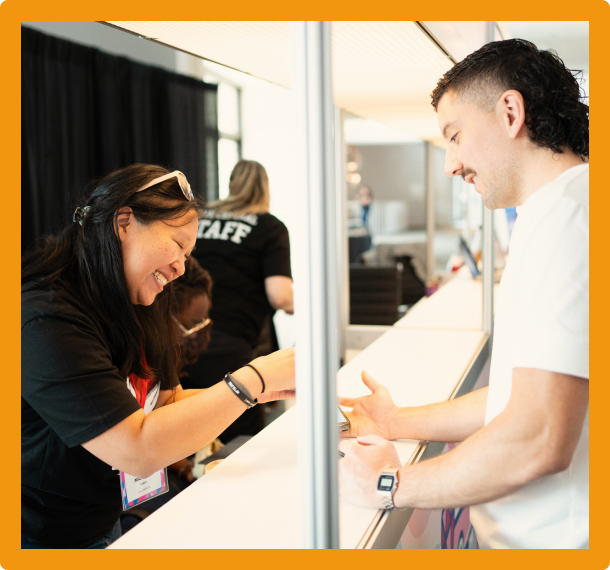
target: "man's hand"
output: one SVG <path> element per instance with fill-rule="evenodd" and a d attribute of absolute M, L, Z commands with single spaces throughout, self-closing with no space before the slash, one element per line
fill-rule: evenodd
<path fill-rule="evenodd" d="M 439 456 L 401 469 L 398 488 L 394 494 L 394 502 L 398 507 L 431 508 L 454 508 L 483 503 L 498 499 L 544 477 L 550 476 L 570 468 L 582 431 L 588 408 L 588 379 L 535 369 L 514 368 L 510 399 L 505 409 L 487 424 L 463 439 L 457 447 Z M 339 446 L 346 456 L 339 460 L 340 492 L 348 501 L 367 506 L 379 505 L 373 501 L 374 485 L 382 469 L 392 463 L 391 444 L 373 436 L 368 436 L 357 441 L 370 444 L 366 447 L 353 441 L 341 441 Z M 450 418 L 461 418 L 468 429 L 460 428 L 457 433 L 466 433 L 482 421 L 480 417 L 470 422 L 466 419 L 467 413 L 479 417 L 481 404 L 486 400 L 486 392 L 479 391 L 455 401 L 428 406 L 433 419 L 444 412 Z M 458 406 L 457 414 L 452 412 L 453 404 Z M 444 428 L 437 433 L 451 433 Z"/>
<path fill-rule="evenodd" d="M 398 409 L 394 403 L 387 388 L 376 381 L 364 370 L 361 375 L 363 382 L 371 391 L 371 395 L 358 398 L 339 398 L 339 404 L 352 409 L 352 412 L 345 412 L 350 422 L 350 431 L 340 433 L 342 437 L 354 437 L 372 434 L 378 435 L 386 439 L 394 439 L 391 427 Z"/>
<path fill-rule="evenodd" d="M 400 460 L 393 444 L 376 435 L 367 435 L 369 436 L 358 437 L 356 441 L 340 441 L 339 448 L 346 455 L 339 460 L 339 492 L 341 497 L 350 502 L 360 506 L 380 509 L 384 507 L 377 493 L 377 484 L 380 473 L 390 467 L 401 468 Z"/>

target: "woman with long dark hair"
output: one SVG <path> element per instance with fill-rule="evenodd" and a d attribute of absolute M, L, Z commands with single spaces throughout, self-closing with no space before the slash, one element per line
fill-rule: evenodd
<path fill-rule="evenodd" d="M 118 520 L 125 497 L 121 491 L 204 447 L 253 404 L 291 396 L 294 383 L 294 354 L 288 350 L 257 359 L 207 390 L 182 390 L 176 374 L 179 352 L 174 333 L 172 281 L 183 274 L 185 260 L 194 248 L 202 202 L 193 195 L 184 174 L 157 166 L 136 164 L 109 174 L 89 187 L 68 228 L 22 257 L 22 548 L 104 548 L 119 532 Z"/>

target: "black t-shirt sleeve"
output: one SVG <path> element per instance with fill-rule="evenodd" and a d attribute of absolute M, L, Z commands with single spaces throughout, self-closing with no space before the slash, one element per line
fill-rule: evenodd
<path fill-rule="evenodd" d="M 266 241 L 262 256 L 262 263 L 263 277 L 280 276 L 284 276 L 292 278 L 290 262 L 290 247 L 288 230 L 284 224 L 276 218 L 272 218 L 274 222 L 272 226 L 269 230 L 269 239 Z"/>
<path fill-rule="evenodd" d="M 109 352 L 101 340 L 95 327 L 69 317 L 63 318 L 57 315 L 47 315 L 28 321 L 22 328 L 22 396 L 28 403 L 57 434 L 68 447 L 74 447 L 88 441 L 104 432 L 141 408 L 126 386 L 126 380 L 120 376 L 117 368 L 112 364 Z"/>

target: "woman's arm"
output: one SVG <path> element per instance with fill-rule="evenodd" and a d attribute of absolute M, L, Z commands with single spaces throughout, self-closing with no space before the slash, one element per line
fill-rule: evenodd
<path fill-rule="evenodd" d="M 293 296 L 292 279 L 285 276 L 271 276 L 266 278 L 265 279 L 265 291 L 270 304 L 276 310 L 280 309 L 289 314 L 293 314 Z"/>
<path fill-rule="evenodd" d="M 158 409 L 166 405 L 177 402 L 201 393 L 204 389 L 194 389 L 184 390 L 182 386 L 178 385 L 172 390 L 164 390 L 160 391 L 157 402 L 154 409 Z"/>
<path fill-rule="evenodd" d="M 84 448 L 103 461 L 131 475 L 145 477 L 178 460 L 193 454 L 214 439 L 232 423 L 246 410 L 246 406 L 223 381 L 210 388 L 199 391 L 180 391 L 178 401 L 170 405 L 164 405 L 147 415 L 140 409 L 105 432 L 83 444 Z M 260 401 L 266 401 L 269 396 L 281 397 L 286 395 L 285 391 L 294 387 L 294 349 L 285 349 L 254 360 L 253 365 L 261 372 L 266 384 L 266 390 Z M 233 373 L 255 399 L 261 395 L 262 386 L 259 378 L 251 368 L 245 367 Z M 189 396 L 188 392 L 198 392 Z"/>

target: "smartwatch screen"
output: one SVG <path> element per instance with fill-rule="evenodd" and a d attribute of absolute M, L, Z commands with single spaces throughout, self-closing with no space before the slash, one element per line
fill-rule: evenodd
<path fill-rule="evenodd" d="M 392 489 L 394 481 L 394 476 L 392 475 L 383 475 L 379 478 L 378 485 L 378 490 L 383 491 L 388 491 Z"/>

